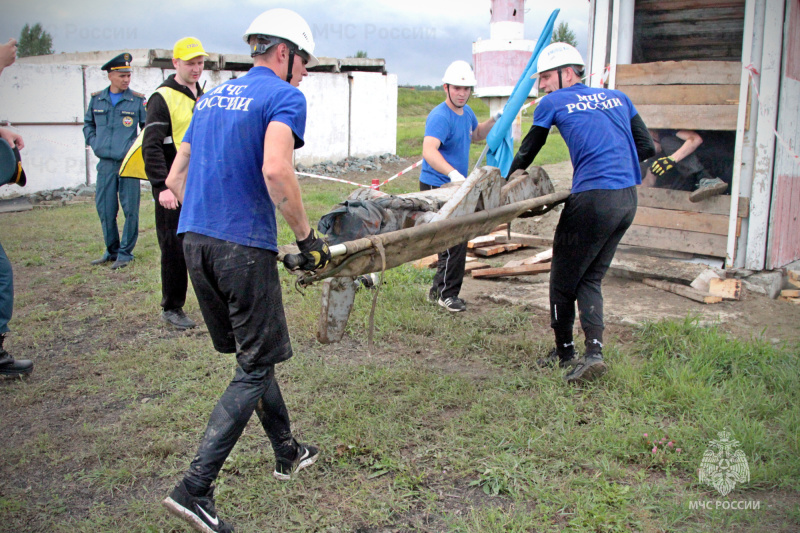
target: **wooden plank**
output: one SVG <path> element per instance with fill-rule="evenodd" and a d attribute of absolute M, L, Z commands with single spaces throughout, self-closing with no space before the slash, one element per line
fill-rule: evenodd
<path fill-rule="evenodd" d="M 481 247 L 485 246 L 494 245 L 496 242 L 497 235 L 483 235 L 469 241 L 467 245 L 468 249 L 472 249 Z"/>
<path fill-rule="evenodd" d="M 617 89 L 625 93 L 638 108 L 643 105 L 737 105 L 739 100 L 739 85 L 672 85 L 668 86 L 660 85 L 627 85 L 623 86 L 617 85 Z"/>
<path fill-rule="evenodd" d="M 438 261 L 438 253 L 433 255 L 427 256 L 417 260 L 412 263 L 412 267 L 420 269 L 429 268 L 433 268 L 437 265 Z"/>
<path fill-rule="evenodd" d="M 686 286 L 655 279 L 645 278 L 643 281 L 644 284 L 669 292 L 673 293 L 704 304 L 718 303 L 722 301 L 722 297 L 709 295 Z"/>
<path fill-rule="evenodd" d="M 541 263 L 551 261 L 553 252 L 552 247 L 535 255 L 524 259 L 518 260 L 514 260 L 510 261 L 504 265 L 503 264 L 504 268 Z"/>
<path fill-rule="evenodd" d="M 700 61 L 665 61 L 659 62 L 634 64 L 630 65 L 618 65 L 616 79 L 618 85 L 679 85 L 690 84 L 699 85 L 718 84 L 727 85 L 739 83 L 742 66 L 740 62 Z"/>
<path fill-rule="evenodd" d="M 795 270 L 787 269 L 787 274 L 789 278 L 790 279 L 796 281 L 800 281 L 800 271 Z"/>
<path fill-rule="evenodd" d="M 653 129 L 676 129 L 734 131 L 736 127 L 738 104 L 725 105 L 637 105 L 636 108 L 647 127 Z"/>
<path fill-rule="evenodd" d="M 684 211 L 699 212 L 711 214 L 728 215 L 730 210 L 731 195 L 719 195 L 697 203 L 688 201 L 690 192 L 656 188 L 638 187 L 638 206 L 643 207 L 650 207 L 664 209 L 672 209 Z M 739 197 L 738 213 L 739 217 L 747 218 L 749 211 L 749 203 L 747 198 Z"/>
<path fill-rule="evenodd" d="M 735 300 L 740 300 L 742 295 L 742 281 L 738 279 L 711 279 L 709 282 L 709 286 L 708 293 L 714 296 L 718 296 L 724 299 Z"/>
<path fill-rule="evenodd" d="M 787 301 L 788 302 L 796 305 L 800 305 L 800 298 L 793 298 L 781 296 L 778 298 L 783 301 Z"/>
<path fill-rule="evenodd" d="M 790 278 L 786 280 L 788 284 L 796 288 L 800 288 L 800 280 L 794 280 Z"/>
<path fill-rule="evenodd" d="M 692 253 L 716 257 L 725 257 L 727 240 L 725 236 L 706 233 L 702 233 L 671 229 L 632 225 L 625 234 L 621 242 L 622 244 L 643 247 Z"/>
<path fill-rule="evenodd" d="M 783 291 L 782 289 L 780 295 L 784 297 L 791 298 L 796 298 L 800 297 L 800 289 L 784 289 Z"/>
<path fill-rule="evenodd" d="M 553 242 L 553 237 L 536 236 L 512 232 L 510 239 L 506 236 L 498 237 L 497 242 L 500 243 L 511 243 L 522 244 L 526 246 L 552 246 Z"/>
<path fill-rule="evenodd" d="M 676 10 L 683 10 L 697 7 L 699 1 L 695 0 L 636 0 L 636 12 L 653 11 Z M 745 0 L 703 0 L 702 5 L 706 7 L 730 7 L 745 6 Z"/>
<path fill-rule="evenodd" d="M 476 261 L 471 262 L 465 265 L 465 274 L 470 274 L 474 270 L 479 270 L 488 268 L 492 265 Z"/>
<path fill-rule="evenodd" d="M 659 227 L 722 235 L 727 235 L 728 227 L 728 216 L 676 210 L 639 207 L 633 223 L 640 226 Z"/>
<path fill-rule="evenodd" d="M 472 277 L 486 279 L 510 276 L 527 275 L 531 275 L 538 274 L 550 271 L 551 263 L 543 263 L 545 264 L 523 265 L 515 267 L 505 268 L 506 267 L 481 269 L 472 273 Z"/>
<path fill-rule="evenodd" d="M 502 253 L 513 251 L 520 248 L 525 245 L 519 244 L 499 244 L 491 246 L 478 248 L 472 250 L 474 254 L 481 257 L 487 257 L 495 255 Z"/>
<path fill-rule="evenodd" d="M 689 21 L 702 21 L 702 25 L 710 29 L 717 27 L 714 21 L 727 20 L 737 21 L 740 26 L 743 24 L 744 16 L 744 1 L 736 6 L 722 6 L 708 7 L 703 4 L 699 5 L 696 3 L 692 8 L 681 10 L 673 10 L 643 11 L 638 14 L 636 21 L 641 24 L 657 24 L 672 23 L 685 24 Z"/>

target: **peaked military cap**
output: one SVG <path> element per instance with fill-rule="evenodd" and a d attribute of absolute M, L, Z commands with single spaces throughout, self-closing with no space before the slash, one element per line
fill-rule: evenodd
<path fill-rule="evenodd" d="M 125 52 L 115 57 L 102 66 L 101 69 L 110 72 L 114 71 L 119 72 L 131 72 L 131 65 L 132 57 L 130 53 Z"/>

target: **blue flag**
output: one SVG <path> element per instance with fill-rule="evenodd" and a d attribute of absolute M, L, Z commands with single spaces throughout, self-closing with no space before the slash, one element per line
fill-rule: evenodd
<path fill-rule="evenodd" d="M 556 9 L 552 12 L 539 37 L 531 57 L 522 75 L 516 84 L 504 108 L 503 115 L 494 125 L 487 137 L 487 164 L 499 168 L 502 175 L 506 178 L 514 156 L 513 140 L 511 129 L 512 124 L 528 96 L 534 84 L 533 78 L 536 74 L 538 58 L 543 48 L 550 44 L 554 23 L 560 10 Z"/>

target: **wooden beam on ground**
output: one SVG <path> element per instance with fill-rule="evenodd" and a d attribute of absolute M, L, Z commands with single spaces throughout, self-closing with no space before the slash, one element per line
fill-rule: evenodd
<path fill-rule="evenodd" d="M 735 131 L 737 122 L 738 110 L 738 104 L 724 105 L 646 105 L 635 106 L 648 128 L 661 129 L 729 130 Z"/>
<path fill-rule="evenodd" d="M 789 279 L 796 281 L 800 281 L 800 271 L 788 269 L 787 272 Z"/>
<path fill-rule="evenodd" d="M 496 243 L 512 243 L 521 244 L 527 246 L 552 246 L 553 242 L 553 237 L 536 236 L 512 232 L 510 238 L 507 236 L 501 236 L 497 238 Z"/>
<path fill-rule="evenodd" d="M 635 218 L 633 223 L 641 226 L 658 227 L 721 235 L 727 235 L 728 229 L 728 216 L 677 210 L 642 207 L 638 207 Z"/>
<path fill-rule="evenodd" d="M 502 253 L 513 251 L 520 248 L 525 245 L 519 244 L 498 244 L 491 246 L 483 247 L 472 249 L 473 253 L 477 256 L 483 257 L 487 257 L 495 255 Z"/>
<path fill-rule="evenodd" d="M 503 268 L 508 268 L 517 266 L 535 264 L 551 261 L 553 252 L 552 248 L 548 249 L 528 258 L 517 260 L 513 260 L 505 264 Z"/>
<path fill-rule="evenodd" d="M 800 289 L 784 289 L 786 290 L 781 290 L 781 291 L 780 295 L 787 298 L 796 298 L 800 297 Z"/>
<path fill-rule="evenodd" d="M 621 242 L 623 244 L 635 246 L 692 253 L 715 257 L 725 257 L 727 241 L 726 236 L 704 233 L 700 233 L 680 230 L 632 225 L 625 234 Z"/>
<path fill-rule="evenodd" d="M 497 268 L 488 268 L 479 270 L 472 272 L 472 277 L 485 279 L 511 276 L 528 275 L 532 275 L 549 272 L 551 267 L 550 263 L 543 263 L 545 264 L 524 265 L 507 268 L 503 267 Z"/>
<path fill-rule="evenodd" d="M 725 299 L 734 300 L 740 300 L 742 295 L 742 281 L 738 279 L 710 279 L 708 293 L 714 296 L 719 296 Z"/>
<path fill-rule="evenodd" d="M 643 281 L 644 284 L 669 292 L 673 293 L 704 304 L 718 303 L 722 301 L 722 297 L 716 296 L 701 292 L 687 286 L 649 278 L 645 278 Z"/>
<path fill-rule="evenodd" d="M 616 85 L 678 85 L 691 84 L 696 85 L 719 84 L 723 85 L 738 84 L 740 77 L 742 66 L 740 62 L 730 61 L 661 61 L 663 62 L 645 63 L 617 66 Z M 650 123 L 644 122 L 651 127 Z"/>
<path fill-rule="evenodd" d="M 468 249 L 473 249 L 481 247 L 488 246 L 496 244 L 496 240 L 499 235 L 493 235 L 492 234 L 488 235 L 480 236 L 468 241 L 467 245 Z"/>
<path fill-rule="evenodd" d="M 465 275 L 469 275 L 473 271 L 489 268 L 492 265 L 476 261 L 466 263 L 465 268 Z"/>
<path fill-rule="evenodd" d="M 433 255 L 427 256 L 417 260 L 412 263 L 412 267 L 420 269 L 429 268 L 434 268 L 438 261 L 438 253 Z"/>
<path fill-rule="evenodd" d="M 638 108 L 643 105 L 736 105 L 739 101 L 739 84 L 721 85 L 631 85 L 622 86 L 618 84 L 616 88 L 625 93 Z"/>

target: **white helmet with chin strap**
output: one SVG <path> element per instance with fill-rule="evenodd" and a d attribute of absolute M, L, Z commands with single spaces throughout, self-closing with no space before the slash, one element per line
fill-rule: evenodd
<path fill-rule="evenodd" d="M 458 86 L 466 86 L 473 87 L 478 84 L 470 65 L 466 61 L 458 60 L 449 65 L 442 79 L 443 83 Z"/>
<path fill-rule="evenodd" d="M 537 74 L 552 70 L 558 69 L 559 88 L 562 88 L 561 77 L 561 67 L 573 66 L 579 67 L 582 72 L 585 65 L 581 55 L 576 48 L 566 43 L 558 42 L 549 45 L 542 50 L 537 62 Z"/>
<path fill-rule="evenodd" d="M 457 108 L 463 107 L 455 104 L 450 95 L 450 86 L 457 86 L 474 88 L 477 82 L 471 67 L 466 61 L 458 60 L 449 65 L 442 79 L 443 83 L 448 85 L 446 92 L 451 104 Z"/>
<path fill-rule="evenodd" d="M 264 12 L 254 19 L 242 37 L 249 45 L 251 36 L 257 36 L 269 42 L 251 44 L 251 56 L 263 54 L 271 47 L 282 42 L 289 46 L 290 54 L 289 68 L 286 81 L 290 81 L 292 77 L 292 68 L 294 57 L 296 53 L 307 59 L 307 67 L 311 68 L 319 64 L 318 58 L 313 55 L 315 44 L 311 30 L 307 22 L 298 14 L 292 10 L 281 8 L 276 8 Z"/>

